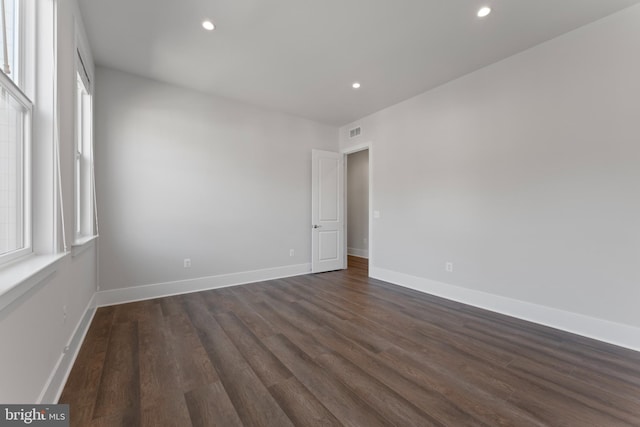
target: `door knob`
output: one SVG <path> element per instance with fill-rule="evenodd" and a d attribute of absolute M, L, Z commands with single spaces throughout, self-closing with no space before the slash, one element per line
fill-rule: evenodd
<path fill-rule="evenodd" d="M 315 225 L 314 223 L 313 228 L 316 229 L 321 228 L 321 225 Z"/>

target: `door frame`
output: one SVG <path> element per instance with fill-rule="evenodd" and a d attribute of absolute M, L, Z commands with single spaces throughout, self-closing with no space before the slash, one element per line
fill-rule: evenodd
<path fill-rule="evenodd" d="M 347 155 L 361 151 L 368 150 L 368 238 L 368 256 L 369 272 L 371 272 L 371 267 L 373 264 L 373 250 L 374 246 L 373 231 L 373 153 L 372 141 L 367 142 L 355 145 L 345 148 L 341 148 L 340 152 L 343 156 L 344 178 L 344 200 L 343 204 L 344 214 L 344 237 L 343 264 L 345 269 L 348 268 L 347 258 L 348 236 L 348 218 L 347 214 L 348 194 L 347 190 L 348 178 L 348 166 Z"/>

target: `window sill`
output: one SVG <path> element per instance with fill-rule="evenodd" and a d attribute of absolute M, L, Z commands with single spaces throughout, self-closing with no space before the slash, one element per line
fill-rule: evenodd
<path fill-rule="evenodd" d="M 72 257 L 76 257 L 88 249 L 94 246 L 98 236 L 94 235 L 95 236 L 88 236 L 82 237 L 76 240 L 72 245 Z"/>
<path fill-rule="evenodd" d="M 66 256 L 65 252 L 60 254 L 46 255 L 32 255 L 0 268 L 0 310 L 4 309 L 56 271 L 58 262 Z"/>

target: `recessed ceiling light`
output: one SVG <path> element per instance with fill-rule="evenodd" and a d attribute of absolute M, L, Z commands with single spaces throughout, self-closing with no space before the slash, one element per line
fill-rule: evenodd
<path fill-rule="evenodd" d="M 354 89 L 358 89 L 362 86 L 361 85 L 359 82 L 355 82 L 352 84 L 352 88 Z"/>
<path fill-rule="evenodd" d="M 478 17 L 483 18 L 487 16 L 491 13 L 491 8 L 486 6 L 481 8 L 480 8 L 477 14 Z"/>
<path fill-rule="evenodd" d="M 215 25 L 209 20 L 206 20 L 202 22 L 202 27 L 206 30 L 211 31 L 215 29 Z"/>

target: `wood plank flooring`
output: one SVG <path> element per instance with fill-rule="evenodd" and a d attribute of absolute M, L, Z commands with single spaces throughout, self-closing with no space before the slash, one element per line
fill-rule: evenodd
<path fill-rule="evenodd" d="M 72 426 L 396 426 L 640 426 L 640 354 L 620 348 L 435 297 L 367 278 L 367 261 L 351 257 L 349 270 L 290 278 L 102 308 L 98 310 L 59 402 L 70 404 Z"/>

